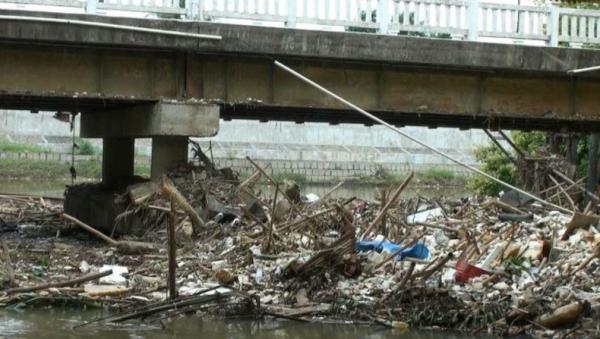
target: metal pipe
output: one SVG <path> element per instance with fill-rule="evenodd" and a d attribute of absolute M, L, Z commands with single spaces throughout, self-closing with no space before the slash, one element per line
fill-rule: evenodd
<path fill-rule="evenodd" d="M 451 156 L 405 133 L 396 127 L 390 124 L 368 112 L 338 95 L 332 92 L 280 62 L 275 60 L 275 65 L 307 83 L 324 93 L 334 98 L 372 120 L 380 124 L 385 126 L 399 134 L 441 156 L 469 170 L 500 184 L 505 187 L 516 191 L 530 198 L 543 204 L 559 210 L 563 212 L 573 214 L 574 212 L 567 209 L 544 200 L 530 193 L 516 187 L 497 178 Z"/>
<path fill-rule="evenodd" d="M 569 70 L 568 69 L 567 74 L 569 74 L 569 75 L 581 73 L 593 71 L 600 70 L 600 66 L 593 66 L 591 67 L 584 68 Z"/>
<path fill-rule="evenodd" d="M 212 35 L 192 33 L 174 31 L 150 28 L 105 23 L 89 21 L 51 18 L 25 16 L 5 15 L 0 15 L 0 20 L 12 20 L 23 21 L 42 22 L 66 24 L 85 26 L 98 27 L 121 30 L 166 35 L 177 36 L 201 39 L 220 40 L 223 38 L 218 35 Z"/>

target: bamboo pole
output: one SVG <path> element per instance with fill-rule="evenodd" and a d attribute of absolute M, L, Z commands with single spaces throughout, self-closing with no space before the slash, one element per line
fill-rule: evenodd
<path fill-rule="evenodd" d="M 168 272 L 168 282 L 169 298 L 173 299 L 177 297 L 176 280 L 176 250 L 175 227 L 175 203 L 173 198 L 170 199 L 171 210 L 168 217 Z"/>
<path fill-rule="evenodd" d="M 395 191 L 392 196 L 387 202 L 373 221 L 361 235 L 361 240 L 365 236 L 369 234 L 379 223 L 385 215 L 387 211 L 396 201 L 398 197 L 414 176 L 414 172 L 410 172 L 408 176 L 399 186 Z"/>
<path fill-rule="evenodd" d="M 514 190 L 535 200 L 543 204 L 569 214 L 575 213 L 563 207 L 549 202 L 539 197 L 503 181 L 485 172 L 451 156 L 404 132 L 398 128 L 388 123 L 345 99 L 320 85 L 278 61 L 274 61 L 275 65 L 305 82 L 316 88 L 322 92 L 332 97 L 372 120 L 380 124 L 385 126 L 408 139 L 428 149 L 434 153 L 451 161 L 465 168 L 499 184 L 507 188 Z"/>
<path fill-rule="evenodd" d="M 8 289 L 3 291 L 8 294 L 20 293 L 31 292 L 51 288 L 71 286 L 80 283 L 98 279 L 102 277 L 107 276 L 112 274 L 112 270 L 108 270 L 97 273 L 87 275 L 77 278 L 69 280 L 58 282 L 54 282 L 37 285 L 33 286 Z"/>

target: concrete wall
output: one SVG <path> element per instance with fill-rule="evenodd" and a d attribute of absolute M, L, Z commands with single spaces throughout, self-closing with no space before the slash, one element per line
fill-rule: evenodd
<path fill-rule="evenodd" d="M 390 173 L 401 174 L 411 169 L 422 170 L 438 166 L 462 174 L 463 169 L 381 126 L 368 127 L 354 124 L 331 125 L 320 123 L 297 124 L 288 122 L 262 122 L 237 120 L 233 121 L 221 121 L 220 131 L 216 137 L 196 139 L 208 155 L 212 145 L 212 155 L 218 164 L 243 171 L 251 171 L 250 164 L 243 158 L 247 156 L 270 164 L 275 173 L 282 172 L 304 175 L 310 181 L 322 181 L 323 177 L 346 178 L 372 175 L 382 167 Z M 36 114 L 20 111 L 0 111 L 0 138 L 43 145 L 53 150 L 70 151 L 71 134 L 69 124 L 52 118 L 53 113 L 43 112 Z M 420 127 L 406 127 L 402 130 L 468 163 L 477 164 L 470 152 L 477 146 L 488 143 L 487 137 L 481 130 L 462 130 L 447 128 L 429 129 Z M 139 155 L 150 155 L 151 144 L 149 139 L 137 139 L 135 152 Z M 100 149 L 102 144 L 99 139 L 89 139 Z M 70 161 L 70 155 L 65 155 L 65 160 Z M 79 123 L 76 119 L 76 132 Z"/>

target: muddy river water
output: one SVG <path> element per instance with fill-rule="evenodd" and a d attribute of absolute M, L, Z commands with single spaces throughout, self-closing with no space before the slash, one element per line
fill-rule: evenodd
<path fill-rule="evenodd" d="M 356 339 L 360 338 L 381 339 L 395 338 L 402 339 L 442 339 L 475 338 L 492 338 L 484 335 L 476 336 L 453 332 L 437 331 L 411 331 L 401 332 L 379 326 L 368 326 L 310 323 L 299 323 L 291 321 L 263 321 L 232 319 L 225 320 L 203 319 L 198 316 L 185 316 L 166 323 L 162 326 L 124 326 L 90 325 L 74 329 L 74 326 L 99 314 L 97 311 L 78 311 L 71 309 L 48 309 L 34 310 L 28 309 L 22 311 L 0 310 L 0 338 L 29 338 L 68 339 L 75 338 L 100 339 L 177 338 L 187 339 L 196 338 L 221 338 L 244 339 L 248 338 L 299 339 Z"/>
<path fill-rule="evenodd" d="M 66 185 L 70 184 L 70 181 L 64 180 L 47 181 L 25 180 L 16 181 L 12 180 L 7 180 L 0 178 L 0 193 L 13 193 L 28 194 L 55 197 L 62 197 Z M 470 195 L 468 191 L 465 187 L 450 186 L 452 187 L 441 186 L 427 187 L 421 186 L 411 185 L 402 192 L 402 197 L 413 197 L 419 195 L 430 198 L 443 196 L 448 197 L 458 197 Z M 355 196 L 363 199 L 370 200 L 374 199 L 377 193 L 377 187 L 382 188 L 384 185 L 366 184 L 355 185 L 348 183 L 335 191 L 330 195 L 334 198 L 338 197 L 345 198 Z M 301 186 L 303 194 L 313 193 L 319 196 L 323 195 L 330 191 L 335 184 L 306 184 Z"/>

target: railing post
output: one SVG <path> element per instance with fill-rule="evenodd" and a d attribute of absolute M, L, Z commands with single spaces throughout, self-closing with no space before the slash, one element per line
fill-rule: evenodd
<path fill-rule="evenodd" d="M 390 21 L 389 2 L 389 0 L 379 0 L 378 2 L 378 6 L 377 10 L 376 17 L 378 23 L 379 31 L 380 34 L 387 34 Z"/>
<path fill-rule="evenodd" d="M 550 36 L 549 41 L 549 46 L 553 46 L 554 47 L 558 46 L 559 27 L 560 23 L 559 7 L 553 5 L 552 4 L 550 8 L 549 29 Z"/>
<path fill-rule="evenodd" d="M 468 0 L 467 15 L 467 39 L 473 41 L 477 40 L 478 36 L 479 10 L 479 0 Z"/>
<path fill-rule="evenodd" d="M 193 7 L 192 5 L 193 1 L 191 0 L 185 0 L 184 7 L 185 5 L 185 15 L 186 19 L 191 20 L 193 20 L 193 15 L 194 17 L 193 11 Z"/>
<path fill-rule="evenodd" d="M 200 5 L 201 0 L 185 0 L 185 8 L 186 18 L 189 20 L 197 20 L 199 19 Z"/>
<path fill-rule="evenodd" d="M 95 14 L 97 10 L 97 6 L 98 0 L 86 0 L 85 7 L 85 12 L 91 14 Z"/>
<path fill-rule="evenodd" d="M 292 28 L 296 27 L 297 14 L 296 9 L 296 1 L 294 0 L 287 0 L 286 3 L 287 15 L 287 19 L 285 23 L 286 28 L 287 27 Z M 308 0 L 303 0 L 306 1 Z"/>

